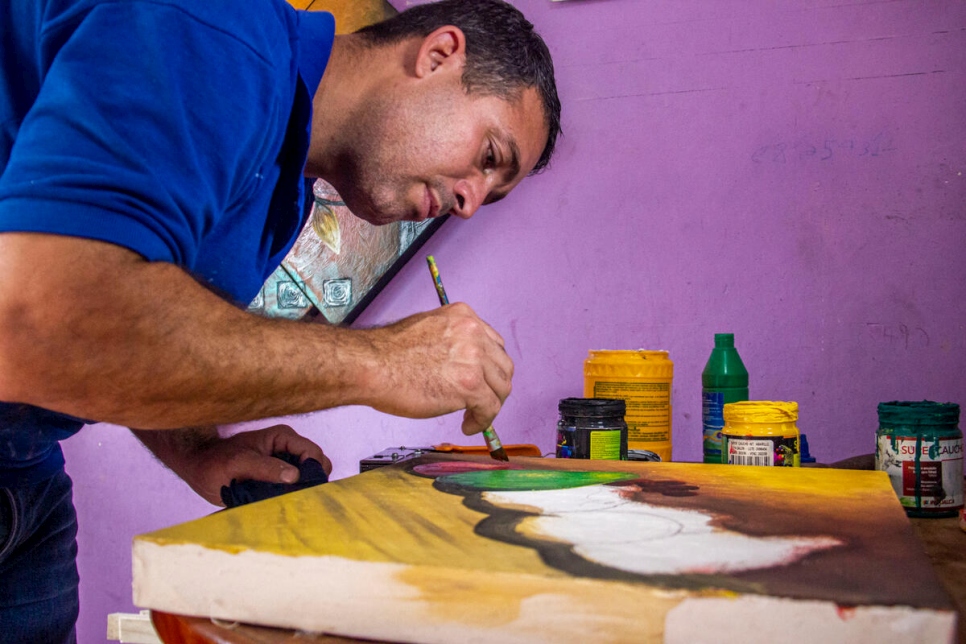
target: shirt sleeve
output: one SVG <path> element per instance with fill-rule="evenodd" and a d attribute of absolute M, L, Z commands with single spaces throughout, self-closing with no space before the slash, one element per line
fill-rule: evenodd
<path fill-rule="evenodd" d="M 55 28 L 45 35 L 48 50 L 57 49 L 46 70 L 38 97 L 22 122 L 7 165 L 0 177 L 0 231 L 48 232 L 100 240 L 124 246 L 150 260 L 171 261 L 191 268 L 201 242 L 223 213 L 258 187 L 260 165 L 274 158 L 280 109 L 292 99 L 280 96 L 278 76 L 289 73 L 283 56 L 276 61 L 248 39 L 188 13 L 184 8 L 157 3 L 116 2 L 99 5 L 86 15 L 63 43 L 51 48 L 50 41 L 62 36 Z"/>

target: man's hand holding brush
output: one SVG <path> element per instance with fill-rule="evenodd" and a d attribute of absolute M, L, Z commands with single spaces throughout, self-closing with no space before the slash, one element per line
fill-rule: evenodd
<path fill-rule="evenodd" d="M 477 434 L 490 426 L 511 390 L 514 364 L 505 351 L 503 338 L 465 303 L 454 303 L 408 317 L 392 325 L 354 333 L 357 338 L 367 340 L 369 344 L 364 350 L 368 367 L 366 381 L 359 389 L 367 398 L 357 402 L 387 413 L 412 418 L 427 418 L 465 409 L 462 430 L 465 435 Z"/>

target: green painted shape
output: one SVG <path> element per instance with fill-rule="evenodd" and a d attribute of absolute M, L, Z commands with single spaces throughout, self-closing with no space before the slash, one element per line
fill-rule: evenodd
<path fill-rule="evenodd" d="M 445 486 L 457 486 L 467 489 L 483 491 L 530 491 L 572 488 L 640 478 L 638 474 L 619 472 L 533 470 L 492 470 L 465 472 L 438 477 L 436 482 Z"/>

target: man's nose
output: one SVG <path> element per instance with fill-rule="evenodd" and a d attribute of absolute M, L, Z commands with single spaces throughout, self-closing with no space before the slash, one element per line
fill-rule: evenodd
<path fill-rule="evenodd" d="M 486 193 L 485 176 L 481 176 L 471 179 L 464 179 L 460 180 L 455 184 L 454 189 L 455 204 L 452 213 L 459 218 L 468 219 L 474 214 L 483 202 Z"/>

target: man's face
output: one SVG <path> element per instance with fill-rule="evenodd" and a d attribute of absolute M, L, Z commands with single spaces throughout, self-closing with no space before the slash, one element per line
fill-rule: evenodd
<path fill-rule="evenodd" d="M 352 213 L 373 224 L 380 225 L 402 220 L 420 221 L 450 213 L 468 219 L 480 206 L 501 199 L 530 172 L 539 159 L 547 140 L 542 104 L 536 89 L 528 88 L 507 99 L 475 93 L 467 94 L 460 83 L 442 75 L 424 82 L 399 86 L 383 94 L 379 100 L 371 102 L 366 112 L 353 126 L 351 151 L 340 160 L 341 180 L 335 186 Z"/>

